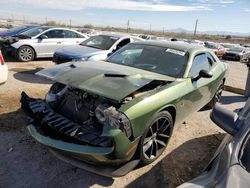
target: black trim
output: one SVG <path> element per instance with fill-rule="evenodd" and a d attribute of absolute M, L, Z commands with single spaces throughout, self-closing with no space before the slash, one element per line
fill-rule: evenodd
<path fill-rule="evenodd" d="M 44 100 L 40 99 L 33 99 L 27 96 L 26 92 L 22 92 L 21 99 L 22 109 L 32 117 L 32 123 L 40 134 L 53 138 L 62 140 L 67 142 L 79 144 L 95 146 L 100 147 L 109 147 L 113 146 L 113 142 L 112 138 L 108 137 L 101 136 L 101 131 L 90 125 L 85 124 L 83 125 L 78 124 L 63 116 L 57 113 L 46 104 Z"/>

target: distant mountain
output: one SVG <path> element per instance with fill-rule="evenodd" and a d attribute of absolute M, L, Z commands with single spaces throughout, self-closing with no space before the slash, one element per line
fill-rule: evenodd
<path fill-rule="evenodd" d="M 201 34 L 214 35 L 228 35 L 237 36 L 246 37 L 250 35 L 250 33 L 233 32 L 224 31 L 197 31 L 197 34 Z M 181 28 L 175 28 L 177 29 L 173 29 L 167 30 L 167 32 L 182 33 L 192 34 L 195 32 L 193 31 L 188 30 Z"/>

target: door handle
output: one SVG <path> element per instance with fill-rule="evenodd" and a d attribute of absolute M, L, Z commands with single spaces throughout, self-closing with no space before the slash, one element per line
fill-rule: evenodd
<path fill-rule="evenodd" d="M 79 43 L 81 41 L 76 41 L 76 43 Z"/>
<path fill-rule="evenodd" d="M 63 42 L 57 42 L 57 44 L 61 44 Z"/>

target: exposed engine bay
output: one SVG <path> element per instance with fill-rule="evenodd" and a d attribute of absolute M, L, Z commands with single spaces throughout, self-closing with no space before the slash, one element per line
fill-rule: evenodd
<path fill-rule="evenodd" d="M 123 129 L 128 137 L 132 136 L 131 128 L 129 124 L 129 121 L 125 115 L 115 110 L 119 107 L 119 103 L 116 102 L 97 95 L 91 94 L 87 92 L 74 88 L 65 86 L 65 85 L 59 83 L 55 83 L 51 88 L 49 92 L 46 97 L 46 101 L 55 111 L 64 116 L 81 125 L 94 126 L 98 131 L 105 125 Z"/>
<path fill-rule="evenodd" d="M 41 124 L 42 131 L 44 131 L 48 134 L 60 138 L 65 137 L 65 140 L 74 142 L 99 146 L 106 146 L 110 145 L 112 141 L 110 139 L 101 136 L 104 125 L 111 128 L 120 129 L 129 139 L 133 139 L 133 131 L 129 120 L 126 115 L 117 110 L 121 105 L 130 101 L 135 98 L 140 96 L 151 90 L 166 84 L 164 81 L 152 81 L 152 82 L 126 97 L 121 103 L 104 97 L 87 92 L 59 83 L 53 84 L 48 93 L 45 100 L 29 98 L 24 92 L 22 95 L 22 107 L 36 116 L 35 123 L 37 124 Z"/>

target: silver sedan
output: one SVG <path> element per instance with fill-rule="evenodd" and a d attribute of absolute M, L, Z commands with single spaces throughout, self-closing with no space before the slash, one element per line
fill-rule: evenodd
<path fill-rule="evenodd" d="M 58 49 L 64 47 L 74 45 L 82 42 L 88 38 L 87 36 L 81 33 L 74 30 L 63 28 L 51 28 L 46 26 L 42 26 L 40 27 L 34 28 L 27 31 L 18 36 L 18 41 L 11 44 L 11 48 L 12 52 L 16 55 L 17 59 L 20 61 L 26 62 L 31 61 L 35 58 L 50 57 L 52 57 L 54 52 Z"/>

